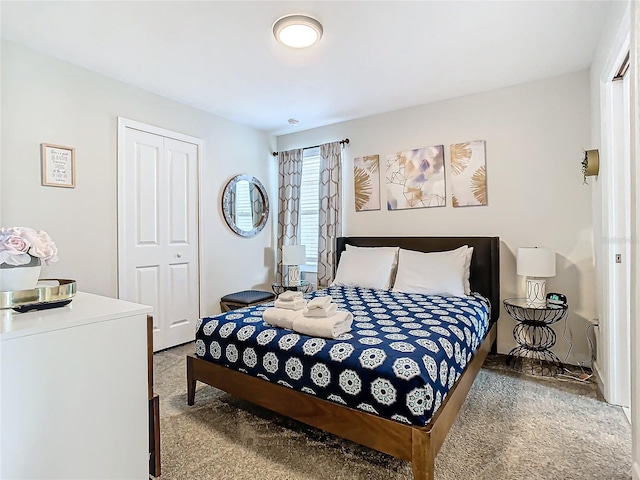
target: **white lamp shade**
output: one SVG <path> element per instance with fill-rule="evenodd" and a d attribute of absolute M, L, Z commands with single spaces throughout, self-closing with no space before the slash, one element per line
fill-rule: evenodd
<path fill-rule="evenodd" d="M 306 264 L 306 249 L 304 245 L 284 245 L 282 248 L 282 265 L 302 265 Z"/>
<path fill-rule="evenodd" d="M 517 274 L 530 277 L 552 277 L 556 275 L 556 270 L 555 253 L 552 249 L 533 247 L 523 247 L 518 249 L 517 254 Z"/>

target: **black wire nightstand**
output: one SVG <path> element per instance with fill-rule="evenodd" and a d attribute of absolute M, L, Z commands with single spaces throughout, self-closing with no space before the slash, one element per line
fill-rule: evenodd
<path fill-rule="evenodd" d="M 513 330 L 513 335 L 518 345 L 509 352 L 507 358 L 507 365 L 518 371 L 528 371 L 532 374 L 554 376 L 564 370 L 562 362 L 550 349 L 556 342 L 556 332 L 549 326 L 563 319 L 567 314 L 569 308 L 565 305 L 548 304 L 540 306 L 533 306 L 524 298 L 510 298 L 503 301 L 505 309 L 510 316 L 518 322 Z"/>
<path fill-rule="evenodd" d="M 272 289 L 276 295 L 280 295 L 286 291 L 300 291 L 304 293 L 308 293 L 312 291 L 312 286 L 310 282 L 305 280 L 300 280 L 295 282 L 290 282 L 286 281 L 281 283 L 272 283 Z"/>

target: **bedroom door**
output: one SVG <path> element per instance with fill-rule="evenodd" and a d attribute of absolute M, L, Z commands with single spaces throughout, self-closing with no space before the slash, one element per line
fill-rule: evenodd
<path fill-rule="evenodd" d="M 119 266 L 118 270 L 119 298 L 153 306 L 153 344 L 156 351 L 194 340 L 196 322 L 199 317 L 198 213 L 198 171 L 200 144 L 169 137 L 170 132 L 154 133 L 125 125 L 132 122 L 122 119 L 119 131 L 118 178 L 118 250 Z"/>

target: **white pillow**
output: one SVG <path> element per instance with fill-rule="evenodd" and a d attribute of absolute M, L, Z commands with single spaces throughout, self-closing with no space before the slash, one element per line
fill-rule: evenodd
<path fill-rule="evenodd" d="M 389 289 L 392 281 L 391 275 L 393 267 L 397 262 L 398 247 L 383 247 L 361 248 L 349 246 L 346 251 L 342 252 L 335 278 L 332 285 L 356 286 L 365 288 L 384 289 Z"/>
<path fill-rule="evenodd" d="M 374 251 L 389 252 L 394 252 L 394 259 L 391 268 L 390 276 L 388 285 L 385 289 L 391 288 L 394 282 L 397 272 L 398 259 L 398 255 L 399 247 L 360 247 L 346 244 L 346 250 L 366 249 L 370 252 L 375 255 Z"/>
<path fill-rule="evenodd" d="M 472 258 L 474 247 L 463 246 L 466 247 L 466 255 L 464 271 L 464 286 L 466 295 L 471 295 L 470 278 L 470 266 Z M 462 248 L 464 247 L 459 247 Z"/>
<path fill-rule="evenodd" d="M 398 270 L 393 290 L 406 293 L 441 294 L 456 296 L 465 296 L 465 269 L 468 247 L 464 246 L 452 251 L 423 253 L 409 250 L 399 249 Z"/>

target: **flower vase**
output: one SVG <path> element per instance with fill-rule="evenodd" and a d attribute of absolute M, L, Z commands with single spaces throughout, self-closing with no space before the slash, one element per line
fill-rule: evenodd
<path fill-rule="evenodd" d="M 7 291 L 28 290 L 36 288 L 37 283 L 40 275 L 41 267 L 41 259 L 36 257 L 31 257 L 31 261 L 27 264 L 15 266 L 6 264 L 0 264 L 0 291 Z"/>

